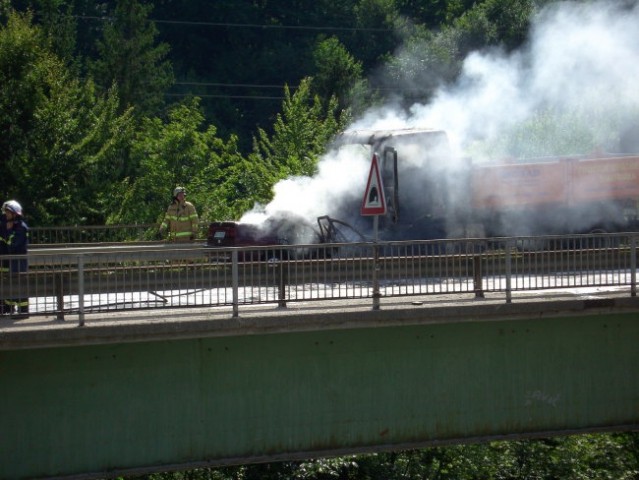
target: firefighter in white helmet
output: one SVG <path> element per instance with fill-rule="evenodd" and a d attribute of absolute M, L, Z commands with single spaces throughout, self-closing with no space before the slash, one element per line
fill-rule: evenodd
<path fill-rule="evenodd" d="M 167 210 L 163 221 L 160 227 L 160 235 L 163 235 L 168 229 L 168 240 L 178 242 L 186 242 L 194 240 L 198 233 L 199 221 L 197 212 L 193 204 L 185 200 L 186 192 L 185 188 L 178 186 L 173 190 L 173 200 Z"/>
<path fill-rule="evenodd" d="M 7 255 L 26 255 L 28 250 L 28 227 L 26 223 L 23 219 L 23 210 L 21 205 L 15 200 L 9 200 L 2 205 L 2 218 L 0 228 L 0 253 Z M 28 298 L 21 298 L 19 299 L 1 299 L 2 304 L 0 310 L 2 314 L 12 314 L 13 318 L 27 318 L 29 315 L 29 303 Z M 28 264 L 26 256 L 21 258 L 2 259 L 0 269 L 13 273 L 27 272 Z"/>

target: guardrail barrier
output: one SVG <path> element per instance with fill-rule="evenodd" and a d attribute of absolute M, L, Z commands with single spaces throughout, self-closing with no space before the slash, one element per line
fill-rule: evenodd
<path fill-rule="evenodd" d="M 271 303 L 285 306 L 288 302 L 342 299 L 371 299 L 373 308 L 379 308 L 380 298 L 417 295 L 469 293 L 481 298 L 488 292 L 503 292 L 505 302 L 512 302 L 512 291 L 561 289 L 580 287 L 625 287 L 632 296 L 636 296 L 636 238 L 634 234 L 600 234 L 578 236 L 475 239 L 277 246 L 234 248 L 212 248 L 202 245 L 159 244 L 127 246 L 33 249 L 27 256 L 30 268 L 25 273 L 0 273 L 0 301 L 29 297 L 30 315 L 52 316 L 62 321 L 67 314 L 77 314 L 83 326 L 86 314 L 140 309 L 232 306 L 233 315 L 238 316 L 241 305 Z M 3 263 L 24 256 L 2 256 Z"/>
<path fill-rule="evenodd" d="M 146 224 L 91 225 L 59 226 L 33 226 L 29 227 L 30 245 L 36 248 L 57 245 L 61 246 L 66 245 L 91 244 L 101 243 L 106 244 L 112 244 L 124 242 L 131 243 L 147 242 L 156 240 L 159 224 L 148 223 Z M 206 238 L 209 222 L 202 220 L 199 225 L 198 238 Z"/>

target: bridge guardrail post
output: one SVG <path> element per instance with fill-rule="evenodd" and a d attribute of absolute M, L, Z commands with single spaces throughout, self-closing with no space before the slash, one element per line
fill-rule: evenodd
<path fill-rule="evenodd" d="M 473 285 L 475 296 L 475 298 L 484 298 L 483 283 L 482 277 L 481 260 L 481 255 L 473 255 Z"/>
<path fill-rule="evenodd" d="M 61 321 L 65 321 L 64 308 L 64 302 L 65 280 L 61 271 L 54 275 L 54 285 L 56 300 L 56 307 L 57 311 L 56 316 L 56 320 Z"/>
<path fill-rule="evenodd" d="M 233 319 L 239 317 L 239 275 L 238 256 L 238 252 L 235 248 L 231 253 L 232 267 L 232 303 L 233 313 L 232 312 Z"/>
<path fill-rule="evenodd" d="M 637 258 L 637 237 L 633 235 L 630 240 L 630 256 L 631 278 L 631 297 L 636 297 L 637 293 L 636 282 Z"/>
<path fill-rule="evenodd" d="M 373 303 L 372 310 L 380 310 L 380 298 L 381 296 L 379 286 L 379 274 L 380 270 L 379 253 L 379 245 L 376 240 L 373 245 L 373 291 L 372 295 L 373 299 Z"/>
<path fill-rule="evenodd" d="M 85 287 L 84 282 L 84 256 L 79 254 L 77 263 L 78 269 L 78 306 L 79 322 L 79 326 L 85 326 L 84 298 Z"/>
<path fill-rule="evenodd" d="M 512 287 L 511 283 L 512 269 L 512 259 L 511 250 L 514 246 L 512 240 L 506 241 L 505 263 L 506 285 L 506 303 L 512 303 Z"/>
<path fill-rule="evenodd" d="M 278 276 L 278 307 L 287 307 L 286 296 L 287 272 L 288 269 L 284 261 L 279 261 L 278 264 L 279 275 Z"/>

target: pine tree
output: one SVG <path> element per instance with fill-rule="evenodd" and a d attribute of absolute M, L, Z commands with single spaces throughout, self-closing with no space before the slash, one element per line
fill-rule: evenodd
<path fill-rule="evenodd" d="M 133 105 L 136 116 L 149 116 L 157 113 L 164 106 L 164 94 L 173 82 L 173 73 L 171 64 L 166 59 L 170 47 L 164 43 L 156 44 L 157 27 L 147 18 L 153 6 L 143 4 L 135 0 L 118 0 L 113 16 L 104 27 L 103 38 L 97 42 L 97 47 L 100 58 L 91 65 L 91 70 L 98 84 L 106 90 L 113 85 L 117 86 L 121 103 L 121 112 Z"/>

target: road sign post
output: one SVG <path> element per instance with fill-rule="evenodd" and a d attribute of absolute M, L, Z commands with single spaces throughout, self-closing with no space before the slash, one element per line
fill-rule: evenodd
<path fill-rule="evenodd" d="M 365 192 L 361 208 L 361 215 L 366 216 L 373 216 L 374 241 L 373 250 L 374 269 L 373 272 L 373 310 L 379 310 L 380 306 L 379 277 L 379 248 L 378 241 L 379 215 L 386 215 L 386 204 L 382 179 L 379 169 L 379 164 L 377 154 L 373 154 L 371 165 Z"/>
<path fill-rule="evenodd" d="M 386 201 L 385 201 L 383 184 L 379 169 L 379 164 L 377 154 L 374 154 L 372 160 L 366 188 L 361 208 L 361 215 L 365 216 L 378 215 L 386 215 Z"/>

